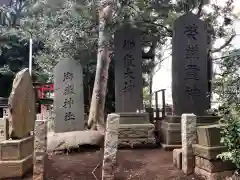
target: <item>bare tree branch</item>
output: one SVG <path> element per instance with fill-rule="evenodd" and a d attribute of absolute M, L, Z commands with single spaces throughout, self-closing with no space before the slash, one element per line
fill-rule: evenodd
<path fill-rule="evenodd" d="M 201 16 L 202 8 L 203 10 L 204 0 L 200 0 L 200 5 L 199 3 L 197 15 L 199 18 Z"/>
<path fill-rule="evenodd" d="M 234 38 L 235 36 L 236 38 L 236 34 L 233 34 L 223 45 L 218 48 L 211 50 L 211 53 L 215 53 L 220 51 L 230 44 Z"/>

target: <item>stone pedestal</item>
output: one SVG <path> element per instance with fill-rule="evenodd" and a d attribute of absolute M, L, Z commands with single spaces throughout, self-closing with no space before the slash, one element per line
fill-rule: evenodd
<path fill-rule="evenodd" d="M 159 127 L 155 129 L 159 129 L 160 132 L 158 132 L 160 141 L 162 146 L 165 150 L 172 150 L 176 148 L 181 148 L 181 116 L 166 116 L 166 118 L 157 126 L 160 126 L 160 129 Z M 213 124 L 221 118 L 217 116 L 197 116 L 197 126 L 208 125 Z"/>
<path fill-rule="evenodd" d="M 128 147 L 134 148 L 135 147 L 156 146 L 156 140 L 154 135 L 154 131 L 155 127 L 154 124 L 150 123 L 149 118 L 149 114 L 147 113 L 117 113 L 119 116 L 119 145 L 117 145 L 121 148 Z"/>
<path fill-rule="evenodd" d="M 7 140 L 0 142 L 0 179 L 9 178 L 21 177 L 25 175 L 28 171 L 32 169 L 33 165 L 33 148 L 34 144 L 33 140 L 33 136 L 32 136 L 19 140 Z"/>
<path fill-rule="evenodd" d="M 218 124 L 214 125 L 204 126 L 199 126 L 197 129 L 198 140 L 198 144 L 193 145 L 193 150 L 195 157 L 195 174 L 196 174 L 203 177 L 204 179 L 209 180 L 213 180 L 226 179 L 227 177 L 231 177 L 233 173 L 236 168 L 235 165 L 228 161 L 223 161 L 217 158 L 217 155 L 223 152 L 227 151 L 227 148 L 223 146 L 220 142 L 220 129 Z"/>

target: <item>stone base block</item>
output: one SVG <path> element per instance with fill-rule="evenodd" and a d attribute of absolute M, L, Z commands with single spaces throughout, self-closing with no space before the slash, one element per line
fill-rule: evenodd
<path fill-rule="evenodd" d="M 213 125 L 201 126 L 197 127 L 198 143 L 199 144 L 203 146 L 210 146 L 208 147 L 217 146 L 221 146 L 220 139 L 221 141 L 221 136 L 220 132 L 221 130 L 221 126 L 219 124 L 215 124 Z"/>
<path fill-rule="evenodd" d="M 123 138 L 119 139 L 119 142 L 118 147 L 121 148 L 134 148 L 151 147 L 155 147 L 157 146 L 156 141 L 156 139 L 154 138 Z"/>
<path fill-rule="evenodd" d="M 148 124 L 150 123 L 149 118 L 149 113 L 144 113 L 128 112 L 124 112 L 120 113 L 115 113 L 119 115 L 119 124 Z"/>
<path fill-rule="evenodd" d="M 30 155 L 32 155 L 34 147 L 34 140 L 33 136 L 31 136 L 26 138 L 18 140 L 7 140 L 0 142 L 0 159 L 1 161 L 16 160 L 21 160 Z"/>
<path fill-rule="evenodd" d="M 163 147 L 165 147 L 168 149 L 173 149 L 179 147 L 181 147 L 181 140 L 182 142 L 181 135 L 181 123 L 173 122 L 175 123 L 170 122 L 172 123 L 167 122 L 167 120 L 163 120 L 160 125 L 160 128 L 155 128 L 158 129 L 159 129 L 158 135 L 159 137 L 157 138 L 161 140 L 160 141 Z M 197 123 L 197 126 L 209 125 L 209 123 L 204 122 L 202 123 Z M 209 116 L 208 118 L 206 121 L 212 122 L 209 120 Z M 175 117 L 175 118 L 179 117 L 182 118 L 179 116 Z M 214 118 L 212 119 L 216 120 Z M 203 118 L 205 117 L 200 117 Z M 216 116 L 212 116 L 214 117 Z M 199 118 L 198 116 L 197 118 Z M 205 118 L 207 118 L 206 116 Z M 175 148 L 172 148 L 173 147 Z"/>
<path fill-rule="evenodd" d="M 173 165 L 179 169 L 182 169 L 182 149 L 174 149 L 173 152 Z"/>
<path fill-rule="evenodd" d="M 202 146 L 198 144 L 194 144 L 193 147 L 193 151 L 195 156 L 197 156 L 210 160 L 215 160 L 217 159 L 217 155 L 218 155 L 223 152 L 227 151 L 227 148 L 223 146 L 212 147 Z"/>
<path fill-rule="evenodd" d="M 224 171 L 235 170 L 236 168 L 236 166 L 230 162 L 228 161 L 223 161 L 219 159 L 217 160 L 211 160 L 205 159 L 201 157 L 197 156 L 195 156 L 195 166 L 204 170 L 211 173 L 220 172 Z"/>
<path fill-rule="evenodd" d="M 213 124 L 214 123 L 219 121 L 220 119 L 220 117 L 218 116 L 197 116 L 197 123 Z M 166 119 L 165 117 L 166 122 L 173 123 L 181 123 L 181 116 L 178 116 L 174 115 L 172 116 L 166 116 Z"/>
<path fill-rule="evenodd" d="M 149 138 L 154 137 L 154 132 L 155 126 L 152 124 L 121 124 L 119 128 L 119 138 Z"/>
<path fill-rule="evenodd" d="M 206 180 L 229 180 L 233 179 L 231 177 L 233 176 L 233 172 L 235 171 L 227 171 L 212 173 L 209 172 L 204 170 L 197 167 L 195 167 L 195 174 L 200 176 Z"/>
<path fill-rule="evenodd" d="M 34 156 L 30 155 L 21 160 L 2 161 L 0 161 L 0 179 L 9 178 L 19 178 L 23 176 L 32 169 L 33 165 L 33 157 Z"/>
<path fill-rule="evenodd" d="M 168 145 L 181 145 L 181 124 L 179 123 L 169 123 L 165 121 L 164 120 L 161 124 L 160 132 L 159 133 L 160 137 L 159 138 L 161 142 L 162 143 Z"/>

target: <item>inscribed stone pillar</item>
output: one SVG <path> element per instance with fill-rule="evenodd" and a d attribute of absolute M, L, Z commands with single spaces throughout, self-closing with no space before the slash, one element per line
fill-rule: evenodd
<path fill-rule="evenodd" d="M 102 180 L 115 180 L 115 176 L 117 165 L 116 158 L 118 146 L 118 138 L 119 120 L 119 115 L 117 114 L 109 114 L 107 118 L 106 130 L 105 135 L 104 149 L 104 153 L 102 169 Z"/>
<path fill-rule="evenodd" d="M 172 94 L 174 109 L 174 114 L 180 116 L 184 113 L 193 113 L 199 116 L 204 115 L 207 109 L 209 109 L 210 99 L 208 95 L 208 53 L 207 28 L 206 24 L 196 16 L 190 12 L 182 16 L 177 19 L 174 24 L 174 31 L 172 43 Z"/>
<path fill-rule="evenodd" d="M 115 103 L 116 112 L 136 112 L 136 110 L 143 110 L 142 80 L 142 54 L 140 40 L 140 32 L 138 29 L 134 28 L 129 25 L 125 25 L 116 32 L 115 37 L 115 56 L 114 54 L 115 62 L 115 97 L 116 105 Z"/>
<path fill-rule="evenodd" d="M 184 173 L 189 174 L 193 173 L 194 169 L 194 158 L 192 145 L 195 144 L 196 144 L 197 135 L 196 122 L 197 117 L 193 114 L 183 114 L 182 117 L 181 121 L 181 125 L 182 149 L 182 169 Z"/>
<path fill-rule="evenodd" d="M 77 62 L 73 60 L 67 59 L 63 59 L 55 66 L 54 71 L 54 109 L 56 114 L 54 127 L 56 132 L 66 132 L 71 131 L 84 130 L 84 111 L 83 88 L 83 79 L 82 66 Z"/>
<path fill-rule="evenodd" d="M 45 120 L 36 120 L 35 126 L 34 137 L 34 160 L 33 179 L 35 180 L 45 180 L 46 169 L 47 151 L 47 121 Z"/>

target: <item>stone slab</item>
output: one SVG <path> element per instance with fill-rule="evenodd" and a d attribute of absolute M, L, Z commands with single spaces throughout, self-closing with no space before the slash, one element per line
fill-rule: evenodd
<path fill-rule="evenodd" d="M 180 116 L 185 113 L 193 113 L 198 116 L 206 115 L 206 110 L 208 110 L 210 106 L 210 98 L 208 95 L 209 86 L 208 88 L 208 51 L 207 28 L 206 23 L 191 12 L 188 12 L 178 18 L 174 23 L 173 27 L 172 50 L 172 97 L 173 101 L 174 113 L 175 114 Z"/>
<path fill-rule="evenodd" d="M 126 113 L 122 112 L 124 113 L 117 113 L 119 116 L 119 123 L 122 124 L 148 124 L 150 123 L 149 118 L 149 114 L 147 113 L 138 113 L 134 112 L 130 113 L 124 112 Z"/>
<path fill-rule="evenodd" d="M 119 138 L 143 138 L 154 137 L 154 130 L 155 128 L 153 124 L 121 124 L 119 127 Z"/>
<path fill-rule="evenodd" d="M 194 171 L 196 175 L 198 175 L 206 180 L 232 180 L 232 178 L 231 178 L 233 175 L 233 171 L 227 171 L 212 173 L 206 171 L 197 167 L 196 166 Z"/>
<path fill-rule="evenodd" d="M 143 84 L 142 77 L 142 50 L 141 45 L 140 30 L 131 26 L 130 24 L 126 24 L 116 31 L 115 36 L 115 56 L 114 54 L 115 64 L 115 106 L 116 112 L 136 112 L 136 110 L 143 110 L 143 97 L 142 88 Z"/>
<path fill-rule="evenodd" d="M 195 156 L 195 166 L 204 170 L 208 172 L 211 172 L 212 173 L 225 171 L 234 170 L 236 169 L 236 166 L 230 162 L 228 161 L 223 161 L 219 159 L 215 160 L 211 160 L 205 159 L 201 157 L 197 156 Z"/>
<path fill-rule="evenodd" d="M 84 115 L 84 106 L 83 83 L 83 76 L 82 67 L 80 63 L 74 60 L 68 59 L 62 59 L 54 68 L 54 105 L 55 117 L 54 132 L 58 133 L 65 132 L 73 131 L 84 130 L 84 122 L 85 124 Z"/>
<path fill-rule="evenodd" d="M 34 156 L 30 155 L 21 160 L 11 161 L 0 161 L 0 179 L 9 178 L 13 179 L 14 178 L 20 178 L 22 177 L 28 172 L 32 169 L 33 165 L 33 157 Z"/>
<path fill-rule="evenodd" d="M 193 147 L 193 151 L 195 156 L 197 156 L 210 160 L 214 160 L 218 159 L 217 156 L 218 155 L 223 152 L 227 151 L 227 148 L 223 146 L 212 147 L 202 146 L 198 144 L 194 144 Z"/>
<path fill-rule="evenodd" d="M 198 140 L 198 144 L 202 145 L 203 146 L 207 146 L 211 147 L 216 146 L 222 146 L 221 142 L 220 144 L 221 136 L 221 126 L 219 124 L 216 124 L 212 125 L 200 126 L 197 128 Z"/>
<path fill-rule="evenodd" d="M 8 140 L 0 142 L 0 160 L 4 161 L 15 160 L 20 160 L 28 156 L 33 154 L 34 140 L 33 136 L 32 136 L 19 140 Z"/>
<path fill-rule="evenodd" d="M 174 149 L 173 152 L 173 165 L 179 169 L 182 169 L 182 149 Z"/>
<path fill-rule="evenodd" d="M 197 123 L 205 123 L 210 124 L 218 122 L 220 119 L 220 117 L 218 116 L 197 116 Z M 164 120 L 169 123 L 180 123 L 181 121 L 181 116 L 175 116 L 177 115 L 173 116 L 175 115 L 171 116 L 166 116 Z"/>
<path fill-rule="evenodd" d="M 155 147 L 157 146 L 156 141 L 156 139 L 154 138 L 122 138 L 118 140 L 120 141 L 119 142 L 118 147 L 121 148 L 136 148 Z"/>

